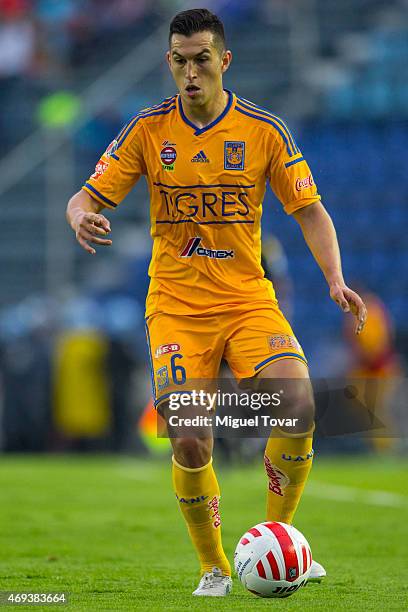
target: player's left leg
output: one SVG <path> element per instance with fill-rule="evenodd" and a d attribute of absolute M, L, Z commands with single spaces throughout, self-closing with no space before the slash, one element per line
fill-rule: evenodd
<path fill-rule="evenodd" d="M 267 508 L 267 520 L 274 521 L 279 521 L 291 524 L 312 466 L 313 451 L 312 446 L 314 423 L 314 408 L 313 393 L 308 374 L 307 366 L 300 360 L 292 358 L 272 362 L 257 375 L 257 383 L 264 391 L 275 388 L 274 381 L 279 380 L 279 384 L 284 390 L 280 411 L 281 415 L 295 423 L 289 427 L 284 427 L 272 432 L 265 449 L 264 461 L 268 479 Z"/>
<path fill-rule="evenodd" d="M 264 460 L 268 478 L 267 507 L 267 519 L 291 524 L 305 486 L 312 464 L 312 438 L 314 427 L 314 404 L 312 388 L 308 372 L 306 359 L 302 349 L 295 337 L 290 325 L 280 310 L 276 301 L 267 303 L 253 304 L 236 312 L 232 309 L 225 315 L 230 319 L 225 356 L 235 377 L 239 380 L 248 379 L 250 388 L 270 394 L 278 392 L 283 388 L 279 417 L 291 420 L 296 426 L 281 428 L 272 432 L 266 446 Z M 315 579 L 320 579 L 325 576 L 325 570 L 313 561 L 311 576 Z"/>
<path fill-rule="evenodd" d="M 293 427 L 282 427 L 278 433 L 272 433 L 266 445 L 264 460 L 265 467 L 268 478 L 267 505 L 267 520 L 283 522 L 291 524 L 304 489 L 312 466 L 313 455 L 314 405 L 313 392 L 306 364 L 295 358 L 272 362 L 257 375 L 259 385 L 264 389 L 275 386 L 271 382 L 279 380 L 284 390 L 285 399 L 282 408 L 282 414 L 293 422 L 297 418 L 297 424 Z M 309 580 L 313 582 L 320 582 L 326 575 L 326 571 L 322 565 L 313 560 Z"/>

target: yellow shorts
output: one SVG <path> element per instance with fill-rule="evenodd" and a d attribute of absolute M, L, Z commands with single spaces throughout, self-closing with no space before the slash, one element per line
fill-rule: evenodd
<path fill-rule="evenodd" d="M 146 333 L 149 350 L 152 384 L 155 406 L 169 397 L 170 393 L 188 389 L 188 380 L 201 379 L 212 380 L 217 378 L 222 358 L 226 360 L 233 374 L 237 380 L 253 377 L 272 362 L 287 358 L 299 360 L 307 364 L 303 350 L 295 337 L 291 327 L 276 303 L 271 301 L 228 307 L 220 314 L 179 315 L 159 313 L 151 315 L 146 321 Z"/>

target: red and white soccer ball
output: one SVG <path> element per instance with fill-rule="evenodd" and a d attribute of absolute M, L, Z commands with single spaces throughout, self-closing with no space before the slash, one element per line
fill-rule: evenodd
<path fill-rule="evenodd" d="M 303 534 L 292 526 L 279 522 L 265 522 L 256 525 L 245 533 L 237 545 L 234 556 L 234 563 L 236 572 L 241 582 L 250 592 L 262 597 L 288 597 L 306 584 L 310 573 L 312 558 L 311 548 Z"/>

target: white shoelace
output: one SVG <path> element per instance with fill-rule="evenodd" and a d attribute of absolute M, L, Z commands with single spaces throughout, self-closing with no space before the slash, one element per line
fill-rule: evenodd
<path fill-rule="evenodd" d="M 223 578 L 226 578 L 222 574 L 221 570 L 218 568 L 213 568 L 212 572 L 206 572 L 202 578 L 202 585 L 200 585 L 202 589 L 206 589 L 210 588 L 215 584 L 222 583 Z"/>

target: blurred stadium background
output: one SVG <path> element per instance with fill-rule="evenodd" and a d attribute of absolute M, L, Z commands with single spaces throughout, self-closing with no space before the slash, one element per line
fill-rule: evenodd
<path fill-rule="evenodd" d="M 0 0 L 0 191 L 2 202 L 0 321 L 0 448 L 4 451 L 101 451 L 152 454 L 158 452 L 150 427 L 150 412 L 143 412 L 151 397 L 143 319 L 150 249 L 148 196 L 143 180 L 112 217 L 114 246 L 92 258 L 79 248 L 64 219 L 65 204 L 93 170 L 100 154 L 131 115 L 175 92 L 164 58 L 169 20 L 178 10 L 193 6 L 177 0 Z M 294 132 L 338 230 L 346 278 L 365 294 L 371 311 L 366 334 L 356 343 L 341 313 L 329 299 L 326 285 L 293 220 L 286 217 L 270 190 L 265 201 L 263 230 L 265 267 L 276 283 L 280 300 L 308 356 L 314 377 L 367 376 L 403 378 L 408 350 L 407 300 L 408 286 L 407 220 L 408 104 L 408 0 L 217 0 L 199 3 L 219 13 L 225 22 L 229 46 L 235 57 L 225 81 L 227 87 L 284 117 Z M 356 440 L 321 444 L 324 451 L 406 450 L 407 413 L 405 399 L 387 403 L 389 426 L 401 435 L 382 443 Z"/>

